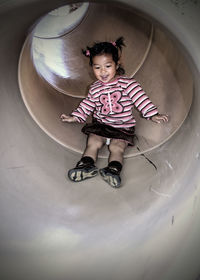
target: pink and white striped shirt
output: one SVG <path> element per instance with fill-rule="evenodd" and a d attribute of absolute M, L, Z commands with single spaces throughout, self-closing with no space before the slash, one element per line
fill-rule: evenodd
<path fill-rule="evenodd" d="M 72 115 L 76 117 L 77 121 L 81 123 L 85 122 L 87 118 L 90 114 L 93 114 L 93 117 L 97 119 L 98 122 L 106 124 L 116 128 L 129 128 L 135 126 L 136 122 L 132 112 L 133 107 L 137 108 L 144 118 L 148 119 L 154 115 L 158 114 L 158 110 L 148 97 L 140 85 L 135 79 L 121 76 L 117 78 L 113 81 L 108 83 L 104 83 L 98 80 L 91 85 L 89 91 L 88 96 L 82 100 L 77 109 L 72 112 Z"/>

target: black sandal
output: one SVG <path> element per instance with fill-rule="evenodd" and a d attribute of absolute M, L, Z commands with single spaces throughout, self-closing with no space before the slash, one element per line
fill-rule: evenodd
<path fill-rule="evenodd" d="M 94 164 L 94 162 L 92 158 L 87 157 L 83 157 L 77 164 L 75 168 L 69 170 L 68 173 L 68 177 L 71 181 L 75 182 L 79 182 L 84 180 L 87 179 L 91 178 L 97 175 L 98 173 L 98 169 Z"/>
<path fill-rule="evenodd" d="M 107 182 L 110 186 L 115 188 L 119 188 L 121 184 L 121 179 L 119 175 L 118 171 L 113 168 L 107 167 L 103 168 L 99 170 L 100 175 L 104 178 L 102 179 Z"/>

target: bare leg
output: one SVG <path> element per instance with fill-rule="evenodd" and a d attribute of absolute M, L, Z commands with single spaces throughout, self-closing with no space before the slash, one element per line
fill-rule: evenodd
<path fill-rule="evenodd" d="M 122 165 L 123 163 L 123 158 L 124 152 L 128 144 L 127 143 L 127 142 L 117 139 L 112 139 L 110 144 L 109 147 L 110 154 L 109 158 L 109 162 L 113 161 L 117 161 L 121 163 Z"/>
<path fill-rule="evenodd" d="M 88 137 L 86 148 L 84 152 L 83 156 L 87 156 L 92 158 L 95 162 L 96 161 L 99 149 L 103 148 L 102 147 L 105 143 L 105 139 L 102 137 L 94 134 L 90 134 Z"/>

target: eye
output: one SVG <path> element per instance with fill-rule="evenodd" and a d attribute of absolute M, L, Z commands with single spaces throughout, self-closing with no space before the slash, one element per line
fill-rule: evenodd
<path fill-rule="evenodd" d="M 106 65 L 106 68 L 110 68 L 112 66 L 110 65 Z"/>

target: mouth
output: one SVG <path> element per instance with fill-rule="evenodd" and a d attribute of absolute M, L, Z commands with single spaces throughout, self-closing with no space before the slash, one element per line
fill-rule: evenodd
<path fill-rule="evenodd" d="M 106 81 L 107 80 L 109 76 L 107 75 L 105 76 L 101 76 L 101 80 L 104 81 Z"/>

